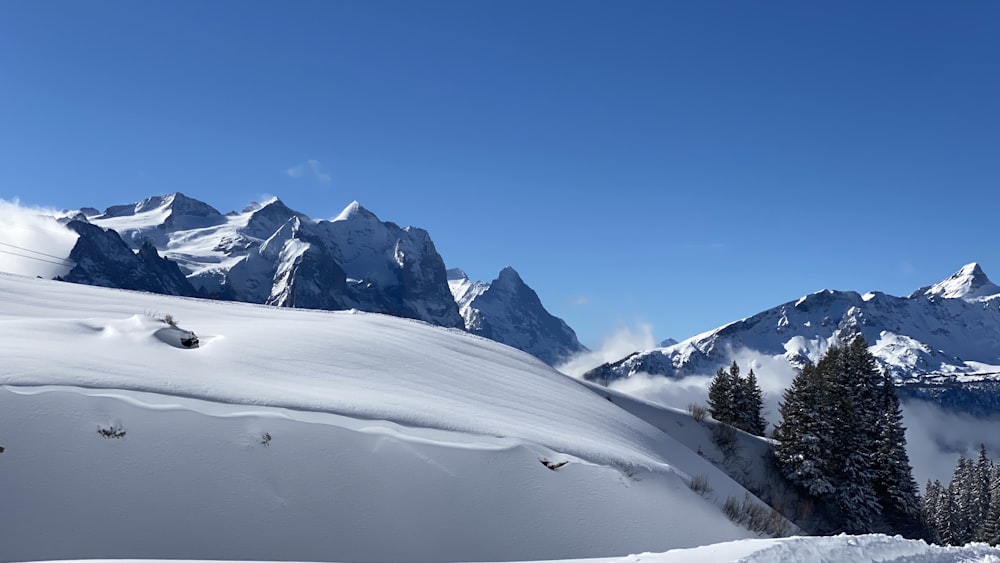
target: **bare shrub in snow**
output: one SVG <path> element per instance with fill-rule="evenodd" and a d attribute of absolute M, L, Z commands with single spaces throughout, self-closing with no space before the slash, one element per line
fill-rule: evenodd
<path fill-rule="evenodd" d="M 170 314 L 166 314 L 161 320 L 166 324 L 172 327 L 177 327 L 177 322 L 175 318 Z"/>
<path fill-rule="evenodd" d="M 687 411 L 692 418 L 697 422 L 702 422 L 706 418 L 708 410 L 705 406 L 693 403 L 689 403 L 687 407 Z"/>
<path fill-rule="evenodd" d="M 713 490 L 706 476 L 701 475 L 691 479 L 689 486 L 693 491 L 706 498 Z"/>
<path fill-rule="evenodd" d="M 748 492 L 741 501 L 731 495 L 725 502 L 723 508 L 727 517 L 734 522 L 754 532 L 768 535 L 772 537 L 783 537 L 788 535 L 790 530 L 786 519 L 777 511 L 755 500 Z"/>
<path fill-rule="evenodd" d="M 727 459 L 737 456 L 739 452 L 738 435 L 736 429 L 726 424 L 720 423 L 713 429 L 712 436 L 713 441 Z"/>
<path fill-rule="evenodd" d="M 261 437 L 260 440 L 261 445 L 267 447 L 270 443 L 272 439 L 272 437 L 269 432 L 264 432 Z"/>

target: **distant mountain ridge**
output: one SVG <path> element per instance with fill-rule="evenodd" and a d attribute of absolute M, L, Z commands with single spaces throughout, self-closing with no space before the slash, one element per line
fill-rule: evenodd
<path fill-rule="evenodd" d="M 618 361 L 599 366 L 584 375 L 587 379 L 604 383 L 642 373 L 672 377 L 711 373 L 730 362 L 735 352 L 745 349 L 776 357 L 783 357 L 796 366 L 815 361 L 831 345 L 862 335 L 883 369 L 901 383 L 933 380 L 940 384 L 1000 371 L 996 366 L 1000 365 L 1000 287 L 992 283 L 977 263 L 970 263 L 943 281 L 921 288 L 908 297 L 897 297 L 878 292 L 862 294 L 851 291 L 822 290 L 669 346 L 638 352 Z"/>
<path fill-rule="evenodd" d="M 445 265 L 426 230 L 384 222 L 355 200 L 332 220 L 315 220 L 288 207 L 277 198 L 252 204 L 241 211 L 224 214 L 209 205 L 178 192 L 105 209 L 84 208 L 73 214 L 67 227 L 80 235 L 71 255 L 76 265 L 62 280 L 175 295 L 207 297 L 286 307 L 338 310 L 351 308 L 420 320 L 444 327 L 461 328 L 526 351 L 551 364 L 583 349 L 570 327 L 544 310 L 536 295 L 512 268 L 505 269 L 492 290 L 479 297 L 475 310 L 487 311 L 477 323 L 468 323 L 450 286 Z"/>
<path fill-rule="evenodd" d="M 588 350 L 577 339 L 575 332 L 562 320 L 553 316 L 544 308 L 535 292 L 523 282 L 518 273 L 512 267 L 505 267 L 492 283 L 471 282 L 463 270 L 457 269 L 448 270 L 448 278 L 450 287 L 468 331 L 515 347 L 528 352 L 552 365 L 558 365 L 574 355 Z"/>

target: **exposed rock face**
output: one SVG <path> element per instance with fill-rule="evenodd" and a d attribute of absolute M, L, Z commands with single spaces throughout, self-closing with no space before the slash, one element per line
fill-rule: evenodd
<path fill-rule="evenodd" d="M 423 320 L 440 326 L 462 328 L 464 324 L 448 286 L 446 268 L 429 235 L 425 230 L 412 227 L 401 228 L 393 222 L 383 222 L 357 202 L 353 202 L 333 221 L 320 221 L 311 226 L 310 233 L 324 246 L 331 256 L 346 272 L 352 296 L 359 309 L 382 312 L 398 316 Z"/>
<path fill-rule="evenodd" d="M 108 230 L 77 220 L 72 220 L 66 226 L 80 235 L 68 258 L 76 264 L 63 279 L 71 282 L 172 295 L 193 296 L 197 293 L 175 263 L 159 256 L 155 248 L 148 242 L 143 244 L 138 253 L 134 253 L 113 230 Z"/>
<path fill-rule="evenodd" d="M 550 365 L 557 365 L 573 355 L 586 350 L 578 341 L 575 333 L 565 322 L 549 313 L 544 307 L 535 292 L 525 284 L 517 272 L 510 266 L 502 270 L 496 280 L 489 284 L 470 281 L 461 270 L 449 270 L 449 283 L 455 299 L 459 304 L 466 329 L 474 333 L 511 346 L 532 354 Z"/>

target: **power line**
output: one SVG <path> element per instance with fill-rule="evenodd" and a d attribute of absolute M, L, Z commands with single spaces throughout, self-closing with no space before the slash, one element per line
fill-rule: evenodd
<path fill-rule="evenodd" d="M 0 242 L 0 246 L 1 245 L 36 254 L 59 260 L 65 260 L 65 258 L 63 257 L 52 255 L 11 244 L 2 242 Z"/>
<path fill-rule="evenodd" d="M 71 267 L 75 265 L 70 261 L 63 262 L 58 262 L 37 257 L 20 254 L 8 250 L 0 249 L 0 253 L 8 254 L 14 256 L 44 262 L 61 266 Z"/>

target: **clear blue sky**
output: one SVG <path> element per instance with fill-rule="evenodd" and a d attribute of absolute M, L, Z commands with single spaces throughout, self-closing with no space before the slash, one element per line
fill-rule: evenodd
<path fill-rule="evenodd" d="M 269 193 L 313 217 L 331 217 L 355 198 L 383 219 L 427 228 L 448 265 L 463 267 L 473 278 L 492 279 L 505 264 L 514 266 L 554 313 L 566 319 L 588 346 L 619 326 L 650 322 L 657 338 L 681 339 L 825 287 L 906 294 L 975 260 L 1000 280 L 1000 2 L 941 2 L 673 2 L 474 2 L 24 1 L 0 2 L 0 197 L 62 208 L 125 203 L 178 190 L 228 212 Z"/>

